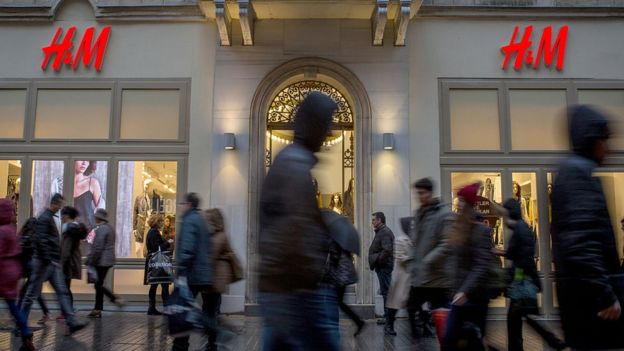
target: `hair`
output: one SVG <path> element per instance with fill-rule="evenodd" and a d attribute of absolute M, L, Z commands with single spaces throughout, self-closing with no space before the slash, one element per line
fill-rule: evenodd
<path fill-rule="evenodd" d="M 342 208 L 343 204 L 341 194 L 339 193 L 335 193 L 333 194 L 332 194 L 329 206 L 331 208 L 337 207 Z M 338 196 L 338 200 L 336 204 L 336 202 L 334 199 L 337 195 Z"/>
<path fill-rule="evenodd" d="M 432 192 L 434 187 L 433 181 L 429 178 L 422 178 L 414 183 L 414 188 L 417 189 L 423 189 Z"/>
<path fill-rule="evenodd" d="M 150 228 L 153 228 L 158 227 L 161 222 L 163 222 L 163 218 L 161 215 L 157 214 L 152 214 L 148 219 L 147 223 Z"/>
<path fill-rule="evenodd" d="M 513 186 L 515 186 L 517 187 L 517 191 L 516 191 L 512 194 L 515 198 L 517 196 L 519 199 L 521 196 L 522 190 L 520 184 L 518 182 L 514 181 L 512 183 L 512 192 L 513 190 Z"/>
<path fill-rule="evenodd" d="M 61 216 L 67 216 L 72 220 L 78 217 L 79 215 L 79 213 L 76 208 L 69 206 L 65 206 L 61 211 Z"/>
<path fill-rule="evenodd" d="M 205 217 L 210 229 L 216 233 L 224 231 L 224 219 L 223 214 L 221 210 L 217 208 L 213 208 L 205 211 Z"/>
<path fill-rule="evenodd" d="M 472 229 L 475 224 L 475 212 L 474 207 L 466 203 L 462 212 L 458 213 L 450 228 L 449 241 L 450 245 L 456 247 L 460 247 L 468 243 L 470 236 L 472 233 Z"/>
<path fill-rule="evenodd" d="M 164 217 L 163 221 L 167 219 L 169 220 L 170 224 L 170 226 L 174 224 L 175 222 L 174 218 L 172 217 L 174 216 L 168 215 Z"/>
<path fill-rule="evenodd" d="M 85 176 L 87 176 L 91 175 L 96 172 L 97 168 L 97 161 L 95 160 L 89 160 L 89 165 L 86 169 L 84 173 Z"/>
<path fill-rule="evenodd" d="M 381 220 L 381 221 L 384 225 L 386 222 L 386 218 L 384 213 L 382 212 L 376 212 L 372 214 L 376 219 Z"/>
<path fill-rule="evenodd" d="M 185 198 L 186 202 L 190 204 L 192 208 L 198 208 L 200 203 L 200 201 L 199 197 L 197 193 L 192 192 L 187 194 L 186 194 Z"/>
<path fill-rule="evenodd" d="M 58 193 L 56 193 L 52 195 L 50 202 L 50 204 L 59 204 L 63 202 L 64 201 L 64 197 L 60 194 Z"/>

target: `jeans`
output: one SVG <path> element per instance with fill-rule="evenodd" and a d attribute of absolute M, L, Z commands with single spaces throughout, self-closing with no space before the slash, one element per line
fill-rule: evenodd
<path fill-rule="evenodd" d="M 72 304 L 69 297 L 69 293 L 65 284 L 63 271 L 58 263 L 48 262 L 44 262 L 38 259 L 33 259 L 33 270 L 31 276 L 31 281 L 26 293 L 24 300 L 21 307 L 21 311 L 27 321 L 28 319 L 33 302 L 41 295 L 42 284 L 47 281 L 51 284 L 57 296 L 62 313 L 66 317 L 67 324 L 71 326 L 77 324 Z"/>
<path fill-rule="evenodd" d="M 341 310 L 358 326 L 364 323 L 360 317 L 343 301 L 345 293 L 345 287 L 341 287 L 337 289 L 337 299 L 339 306 L 340 310 Z"/>
<path fill-rule="evenodd" d="M 95 284 L 96 296 L 94 309 L 100 311 L 103 309 L 103 298 L 105 294 L 109 298 L 111 302 L 115 302 L 117 298 L 113 293 L 104 286 L 104 282 L 108 271 L 109 271 L 110 267 L 95 267 L 97 272 L 97 280 Z"/>
<path fill-rule="evenodd" d="M 469 350 L 474 351 L 485 350 L 482 341 L 485 334 L 485 328 L 487 313 L 488 301 L 469 302 L 462 305 L 452 305 L 448 318 L 445 335 L 442 345 L 441 351 Z M 464 345 L 461 349 L 459 345 Z"/>
<path fill-rule="evenodd" d="M 381 294 L 383 298 L 384 308 L 384 317 L 387 317 L 387 307 L 386 307 L 388 291 L 391 283 L 392 268 L 383 268 L 381 269 L 376 269 L 376 273 L 379 281 L 380 289 Z"/>
<path fill-rule="evenodd" d="M 7 299 L 6 301 L 8 305 L 11 314 L 14 318 L 17 326 L 20 332 L 20 335 L 24 337 L 28 337 L 32 335 L 31 331 L 28 327 L 27 321 L 23 314 L 16 303 L 15 300 L 11 300 Z"/>
<path fill-rule="evenodd" d="M 527 322 L 552 348 L 556 348 L 561 342 L 554 334 L 542 326 L 534 319 L 527 315 L 516 300 L 511 299 L 508 311 L 507 320 L 508 344 L 509 344 L 508 351 L 523 351 L 523 338 L 522 334 L 523 324 L 523 317 L 526 317 Z"/>
<path fill-rule="evenodd" d="M 156 302 L 156 293 L 158 286 L 158 284 L 151 284 L 150 287 L 148 295 L 149 297 L 149 307 L 151 308 L 155 308 Z M 169 297 L 169 284 L 160 284 L 161 288 L 161 296 L 163 305 L 165 305 Z"/>
<path fill-rule="evenodd" d="M 215 346 L 218 334 L 217 329 L 217 313 L 221 295 L 218 293 L 211 292 L 211 286 L 193 285 L 188 285 L 194 297 L 201 293 L 202 299 L 202 311 L 207 321 L 206 333 L 208 337 L 208 350 Z M 189 347 L 189 336 L 175 338 L 173 342 L 173 350 L 178 351 L 186 351 Z"/>
<path fill-rule="evenodd" d="M 26 278 L 20 290 L 19 301 L 17 305 L 21 309 L 22 304 L 27 291 L 29 286 L 31 282 L 31 274 L 28 274 L 28 278 Z M 49 309 L 42 295 L 40 293 L 37 301 L 40 307 L 45 315 L 49 314 Z"/>
<path fill-rule="evenodd" d="M 259 301 L 264 322 L 263 333 L 263 351 L 283 350 L 298 351 L 320 350 L 327 351 L 340 351 L 339 315 L 337 295 L 334 288 L 322 287 L 314 291 L 303 291 L 272 293 L 259 293 Z"/>

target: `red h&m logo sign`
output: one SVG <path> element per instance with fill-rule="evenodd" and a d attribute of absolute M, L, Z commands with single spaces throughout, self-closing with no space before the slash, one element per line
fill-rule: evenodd
<path fill-rule="evenodd" d="M 516 42 L 519 29 L 518 25 L 515 27 L 509 44 L 502 47 L 501 50 L 505 55 L 504 63 L 501 68 L 506 69 L 513 54 L 515 54 L 514 69 L 518 71 L 521 69 L 523 63 L 530 67 L 537 69 L 540 63 L 541 58 L 543 57 L 545 66 L 550 67 L 556 55 L 556 69 L 560 71 L 563 69 L 565 52 L 568 32 L 568 26 L 561 26 L 553 44 L 552 39 L 552 26 L 544 27 L 540 40 L 538 50 L 536 55 L 533 54 L 531 36 L 534 27 L 531 25 L 526 27 L 520 41 Z"/>
<path fill-rule="evenodd" d="M 74 54 L 73 38 L 77 28 L 72 26 L 67 31 L 62 38 L 62 28 L 58 28 L 49 46 L 43 47 L 42 50 L 45 55 L 41 67 L 45 71 L 49 63 L 53 58 L 53 69 L 58 72 L 63 64 L 71 67 L 71 69 L 76 70 L 81 61 L 85 67 L 89 68 L 95 58 L 95 69 L 100 72 L 103 62 L 103 58 L 111 31 L 111 26 L 104 27 L 95 41 L 93 41 L 95 33 L 95 27 L 86 28 L 77 50 Z"/>

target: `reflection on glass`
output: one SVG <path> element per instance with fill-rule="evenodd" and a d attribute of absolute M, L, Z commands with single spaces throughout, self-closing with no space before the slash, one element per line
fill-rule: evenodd
<path fill-rule="evenodd" d="M 74 206 L 79 212 L 79 216 L 78 220 L 83 223 L 90 229 L 95 228 L 95 219 L 94 215 L 97 208 L 106 208 L 105 203 L 104 194 L 106 193 L 107 173 L 107 161 L 83 160 L 76 160 L 74 163 L 74 190 L 73 194 Z"/>
<path fill-rule="evenodd" d="M 13 203 L 15 211 L 15 218 L 17 218 L 17 213 L 20 195 L 21 171 L 22 166 L 20 160 L 0 160 L 0 198 L 5 198 L 11 200 Z"/>
<path fill-rule="evenodd" d="M 165 219 L 165 226 L 162 233 L 166 240 L 175 239 L 177 172 L 177 161 L 120 161 L 119 166 L 119 174 L 116 222 L 117 237 L 116 246 L 116 253 L 118 257 L 133 258 L 144 258 L 147 253 L 145 242 L 148 230 L 147 220 L 151 214 L 156 213 L 161 214 Z"/>
<path fill-rule="evenodd" d="M 36 216 L 40 214 L 49 206 L 50 200 L 53 194 L 58 193 L 62 194 L 63 190 L 63 183 L 64 163 L 63 161 L 41 160 L 33 161 L 33 177 L 31 193 L 32 197 L 32 204 L 31 215 Z M 55 217 L 58 226 L 60 229 L 60 218 Z"/>
<path fill-rule="evenodd" d="M 536 173 L 512 173 L 512 195 L 514 199 L 518 201 L 521 205 L 522 216 L 536 236 L 536 248 L 535 257 L 538 270 L 540 269 L 539 259 L 541 250 L 540 245 L 538 224 L 539 222 L 538 199 L 537 192 L 537 177 Z"/>

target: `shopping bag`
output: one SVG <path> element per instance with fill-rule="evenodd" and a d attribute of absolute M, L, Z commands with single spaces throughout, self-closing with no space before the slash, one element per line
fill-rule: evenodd
<path fill-rule="evenodd" d="M 89 284 L 93 284 L 97 282 L 98 278 L 97 270 L 96 270 L 94 266 L 89 266 L 87 269 L 87 281 Z"/>
<path fill-rule="evenodd" d="M 436 309 L 432 311 L 432 317 L 434 324 L 438 341 L 441 347 L 445 335 L 447 322 L 450 311 L 448 308 L 439 308 L 441 309 Z"/>
<path fill-rule="evenodd" d="M 159 247 L 159 250 L 151 255 L 148 261 L 147 269 L 146 278 L 148 284 L 162 284 L 169 283 L 173 282 L 173 267 L 171 258 L 168 251 L 161 251 Z"/>
<path fill-rule="evenodd" d="M 195 300 L 189 288 L 186 284 L 180 284 L 175 286 L 173 293 L 170 296 L 163 311 L 167 318 L 169 333 L 174 338 L 188 335 L 195 330 L 200 329 L 204 329 L 204 323 L 201 309 Z"/>

